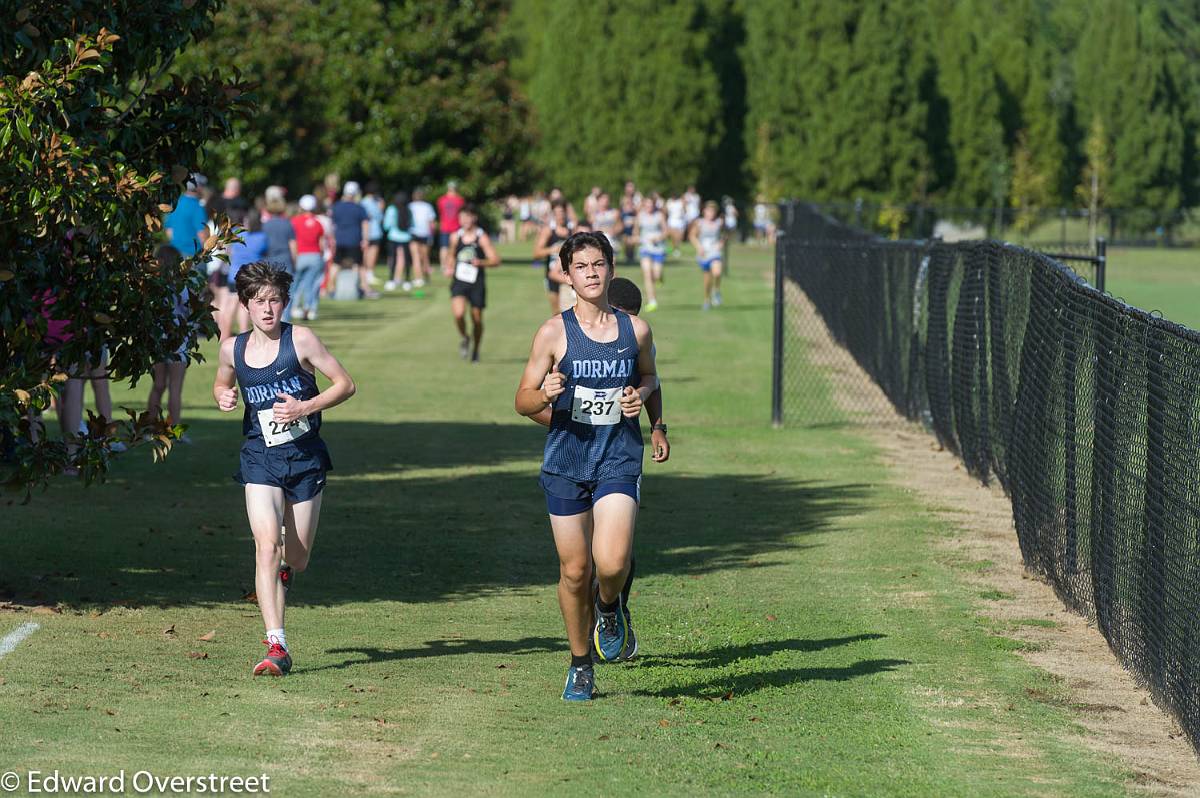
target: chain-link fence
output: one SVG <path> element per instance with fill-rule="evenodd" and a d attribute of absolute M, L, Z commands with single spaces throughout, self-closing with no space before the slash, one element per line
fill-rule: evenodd
<path fill-rule="evenodd" d="M 1129 306 L 1092 288 L 1083 278 L 1045 254 L 997 242 L 886 241 L 844 226 L 807 205 L 784 208 L 785 227 L 777 246 L 775 422 L 810 426 L 871 418 L 884 401 L 907 418 L 922 422 L 982 481 L 998 480 L 1012 501 L 1015 525 L 1026 566 L 1046 577 L 1070 607 L 1094 620 L 1120 659 L 1179 720 L 1195 745 L 1200 739 L 1200 334 Z"/>

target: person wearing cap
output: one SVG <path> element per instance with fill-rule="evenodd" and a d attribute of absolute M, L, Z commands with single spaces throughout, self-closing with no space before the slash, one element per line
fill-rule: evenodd
<path fill-rule="evenodd" d="M 324 251 L 329 247 L 331 235 L 316 213 L 318 206 L 317 197 L 307 193 L 299 199 L 300 212 L 290 220 L 296 237 L 294 243 L 296 248 L 294 294 L 290 306 L 292 320 L 316 320 L 320 289 L 325 270 Z"/>
<path fill-rule="evenodd" d="M 343 188 L 342 199 L 333 204 L 330 210 L 334 230 L 335 252 L 329 280 L 331 286 L 337 286 L 337 274 L 341 268 L 352 268 L 359 272 L 359 290 L 361 295 L 370 298 L 378 298 L 378 294 L 370 289 L 363 264 L 363 256 L 368 243 L 370 221 L 367 213 L 360 202 L 362 194 L 359 184 L 354 181 L 347 181 Z"/>
<path fill-rule="evenodd" d="M 179 197 L 175 208 L 167 215 L 164 224 L 169 242 L 180 254 L 183 258 L 190 258 L 199 251 L 208 236 L 207 214 L 199 199 L 199 190 L 206 182 L 203 175 L 194 174 L 189 177 L 184 193 Z"/>
<path fill-rule="evenodd" d="M 439 237 L 438 242 L 443 271 L 453 268 L 453 253 L 449 245 L 451 236 L 460 229 L 459 214 L 466 203 L 464 198 L 457 192 L 457 182 L 452 180 L 447 183 L 447 192 L 436 201 L 439 220 Z"/>

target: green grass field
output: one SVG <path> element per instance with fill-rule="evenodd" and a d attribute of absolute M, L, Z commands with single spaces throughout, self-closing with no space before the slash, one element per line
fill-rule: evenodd
<path fill-rule="evenodd" d="M 543 433 L 511 410 L 514 391 L 533 331 L 547 313 L 539 274 L 518 253 L 492 276 L 482 363 L 459 361 L 443 282 L 425 301 L 397 295 L 349 306 L 325 303 L 316 329 L 357 379 L 359 395 L 326 415 L 324 431 L 334 459 L 312 565 L 292 588 L 287 630 L 297 665 L 286 680 L 251 679 L 263 632 L 256 606 L 241 597 L 253 584 L 252 548 L 235 471 L 241 417 L 219 414 L 210 399 L 211 361 L 189 371 L 185 413 L 193 441 L 156 466 L 144 450 L 120 458 L 107 485 L 85 488 L 63 477 L 27 506 L 2 507 L 0 594 L 14 602 L 59 604 L 62 611 L 0 610 L 0 637 L 27 620 L 42 627 L 0 661 L 0 770 L 97 774 L 148 769 L 159 775 L 268 773 L 273 791 L 295 797 L 353 794 L 674 794 L 764 792 L 810 795 L 1122 795 L 1129 770 L 1086 749 L 1057 683 L 1019 658 L 1020 646 L 981 616 L 989 600 L 965 576 L 987 564 L 962 562 L 939 545 L 951 532 L 917 497 L 895 486 L 866 439 L 851 427 L 772 430 L 769 424 L 771 254 L 738 248 L 721 310 L 701 314 L 699 278 L 689 259 L 669 268 L 660 311 L 652 314 L 674 450 L 668 465 L 648 464 L 637 541 L 638 574 L 632 606 L 642 651 L 639 661 L 598 669 L 599 700 L 581 707 L 559 701 L 568 656 L 555 597 L 556 560 L 536 479 Z M 146 385 L 115 391 L 118 405 L 144 402 Z"/>

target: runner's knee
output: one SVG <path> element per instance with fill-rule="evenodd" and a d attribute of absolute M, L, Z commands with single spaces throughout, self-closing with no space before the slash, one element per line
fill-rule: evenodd
<path fill-rule="evenodd" d="M 572 593 L 584 592 L 590 588 L 590 569 L 588 561 L 585 559 L 578 561 L 560 562 L 560 579 L 563 585 Z"/>

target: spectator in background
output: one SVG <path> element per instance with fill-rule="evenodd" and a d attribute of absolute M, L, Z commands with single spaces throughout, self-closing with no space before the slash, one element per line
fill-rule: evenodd
<path fill-rule="evenodd" d="M 366 239 L 367 243 L 364 253 L 364 268 L 367 286 L 373 286 L 378 283 L 375 271 L 384 233 L 382 224 L 384 211 L 384 204 L 379 195 L 378 184 L 374 181 L 368 181 L 366 188 L 366 192 L 360 202 L 367 214 L 368 224 Z"/>
<path fill-rule="evenodd" d="M 443 271 L 451 270 L 453 263 L 453 254 L 449 248 L 450 239 L 460 228 L 459 213 L 465 204 L 465 199 L 458 193 L 456 181 L 448 181 L 446 193 L 437 200 L 437 208 L 439 219 L 439 235 L 438 244 L 440 255 L 440 259 Z"/>
<path fill-rule="evenodd" d="M 180 196 L 175 208 L 166 216 L 165 225 L 168 240 L 184 258 L 190 258 L 200 250 L 209 233 L 207 214 L 199 199 L 199 192 L 206 182 L 203 175 L 192 174 L 186 184 L 184 193 Z"/>
<path fill-rule="evenodd" d="M 335 249 L 329 280 L 330 290 L 336 291 L 338 273 L 342 268 L 357 270 L 359 277 L 359 295 L 369 298 L 379 298 L 369 287 L 363 267 L 363 257 L 369 234 L 369 218 L 360 201 L 361 195 L 359 184 L 354 181 L 348 181 L 343 188 L 342 198 L 333 204 L 330 210 L 334 233 Z"/>
<path fill-rule="evenodd" d="M 249 207 L 247 200 L 242 196 L 242 186 L 240 180 L 235 177 L 226 179 L 221 196 L 213 198 L 208 205 L 208 210 L 211 216 L 224 216 L 236 223 L 241 221 Z"/>
<path fill-rule="evenodd" d="M 382 224 L 388 244 L 388 255 L 389 277 L 385 285 L 385 291 L 394 291 L 398 283 L 403 279 L 403 291 L 408 292 L 412 290 L 410 275 L 412 267 L 408 255 L 408 251 L 412 236 L 410 230 L 411 222 L 409 214 L 409 198 L 406 192 L 401 191 L 396 193 L 385 211 Z"/>
<path fill-rule="evenodd" d="M 738 211 L 733 199 L 726 195 L 723 199 L 724 222 L 727 234 L 730 238 L 737 233 L 738 227 Z"/>
<path fill-rule="evenodd" d="M 294 320 L 316 321 L 321 285 L 325 270 L 324 252 L 331 248 L 329 231 L 316 213 L 318 202 L 314 195 L 309 194 L 301 197 L 299 201 L 300 212 L 290 220 L 295 235 L 296 257 L 296 266 L 293 296 L 290 302 L 290 317 Z"/>
<path fill-rule="evenodd" d="M 181 423 L 182 403 L 182 392 L 187 364 L 187 344 L 185 339 L 171 359 L 154 364 L 152 368 L 152 385 L 147 404 L 148 411 L 153 415 L 157 415 L 161 409 L 161 402 L 164 391 L 168 393 L 168 411 L 167 418 L 169 423 L 176 424 Z M 155 253 L 161 270 L 168 271 L 177 268 L 180 261 L 180 253 L 171 245 L 161 245 Z M 174 321 L 177 326 L 187 326 L 188 313 L 187 306 L 188 292 L 185 288 L 174 302 Z M 180 440 L 190 444 L 190 438 L 185 434 Z"/>
<path fill-rule="evenodd" d="M 245 211 L 242 223 L 243 229 L 241 242 L 231 244 L 228 249 L 229 264 L 228 285 L 230 290 L 227 302 L 231 302 L 236 306 L 228 309 L 228 316 L 231 320 L 236 313 L 238 332 L 242 332 L 249 328 L 249 313 L 247 307 L 239 301 L 236 291 L 236 273 L 243 267 L 266 257 L 268 245 L 267 235 L 263 234 L 261 216 L 256 210 Z"/>
<path fill-rule="evenodd" d="M 425 200 L 425 191 L 419 188 L 413 192 L 412 200 L 409 204 L 411 241 L 410 250 L 412 255 L 415 275 L 414 285 L 417 296 L 423 296 L 423 287 L 431 270 L 430 249 L 437 214 L 432 205 Z"/>
<path fill-rule="evenodd" d="M 266 214 L 262 226 L 262 231 L 267 239 L 267 251 L 264 259 L 279 269 L 295 276 L 295 260 L 298 253 L 295 231 L 290 221 L 286 216 L 286 204 L 281 194 L 273 194 L 267 198 L 265 210 Z M 284 318 L 288 317 L 294 297 L 293 295 L 284 311 Z"/>

